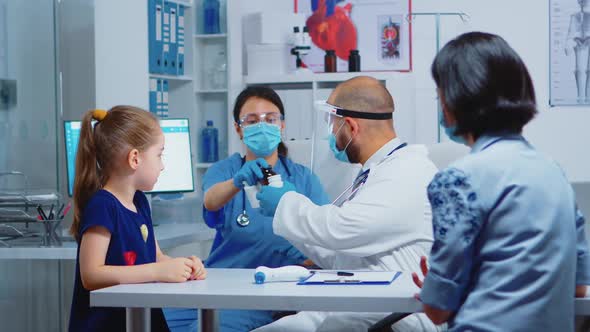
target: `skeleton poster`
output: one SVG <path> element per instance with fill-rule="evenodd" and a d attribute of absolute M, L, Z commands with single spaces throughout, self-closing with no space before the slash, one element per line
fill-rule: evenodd
<path fill-rule="evenodd" d="M 342 72 L 348 71 L 348 61 L 350 50 L 358 50 L 361 58 L 361 71 L 386 71 L 390 70 L 407 71 L 411 70 L 411 24 L 407 18 L 411 10 L 411 0 L 296 0 L 296 11 L 303 14 L 307 17 L 306 22 L 312 42 L 311 51 L 303 57 L 303 63 L 314 72 L 324 72 L 324 56 L 327 50 L 334 50 L 337 57 L 337 71 Z"/>
<path fill-rule="evenodd" d="M 550 0 L 550 102 L 551 106 L 570 105 L 590 105 L 590 0 Z"/>

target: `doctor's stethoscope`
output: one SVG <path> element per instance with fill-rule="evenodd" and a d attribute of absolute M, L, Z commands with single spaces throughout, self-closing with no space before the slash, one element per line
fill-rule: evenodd
<path fill-rule="evenodd" d="M 248 226 L 250 224 L 250 220 L 248 215 L 246 212 L 246 200 L 245 189 L 241 189 L 242 195 L 242 208 L 243 212 L 239 214 L 237 218 L 236 217 L 236 222 L 239 226 L 244 227 Z M 283 156 L 279 156 L 279 161 L 281 162 L 282 166 L 287 174 L 287 178 L 291 178 L 291 173 L 286 164 Z M 242 158 L 242 166 L 245 162 L 245 158 Z"/>
<path fill-rule="evenodd" d="M 369 168 L 358 175 L 350 186 L 345 189 L 333 202 L 332 205 L 340 206 L 354 197 L 358 191 L 367 180 L 371 168 Z M 387 154 L 379 163 L 379 164 L 383 162 L 386 158 L 390 156 L 396 151 L 408 145 L 406 143 L 402 143 L 394 149 Z"/>

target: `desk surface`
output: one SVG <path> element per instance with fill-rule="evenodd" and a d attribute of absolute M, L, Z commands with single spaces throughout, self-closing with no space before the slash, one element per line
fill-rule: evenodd
<path fill-rule="evenodd" d="M 91 306 L 101 306 L 137 308 L 148 307 L 165 307 L 215 309 L 289 310 L 372 312 L 416 312 L 422 310 L 422 305 L 412 296 L 419 291 L 412 281 L 410 273 L 404 273 L 390 285 L 298 285 L 293 282 L 255 284 L 253 278 L 254 270 L 242 269 L 208 269 L 208 280 L 182 283 L 153 283 L 115 286 L 91 292 L 90 301 Z M 590 316 L 590 297 L 576 300 L 576 315 Z"/>
<path fill-rule="evenodd" d="M 293 310 L 372 312 L 413 312 L 421 310 L 421 304 L 412 297 L 419 290 L 413 285 L 410 274 L 404 273 L 390 285 L 297 285 L 293 282 L 254 284 L 254 270 L 242 269 L 208 269 L 208 279 L 201 281 L 192 281 L 172 284 L 154 283 L 115 286 L 91 292 L 90 306 L 134 307 L 169 307 L 215 309 Z"/>
<path fill-rule="evenodd" d="M 203 223 L 196 223 L 192 224 L 161 224 L 155 227 L 154 231 L 159 244 L 162 249 L 165 249 L 193 242 L 207 241 L 213 239 L 215 234 L 215 230 L 209 228 Z M 24 246 L 16 246 L 9 248 L 0 247 L 0 259 L 53 259 L 76 260 L 77 246 L 75 242 L 71 241 L 64 241 L 62 247 L 40 247 L 36 244 L 30 247 Z M 37 243 L 41 240 L 37 238 L 35 241 Z"/>

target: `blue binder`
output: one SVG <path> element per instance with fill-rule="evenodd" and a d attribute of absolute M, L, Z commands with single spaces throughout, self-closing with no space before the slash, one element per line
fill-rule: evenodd
<path fill-rule="evenodd" d="M 169 89 L 168 80 L 163 80 L 162 87 L 162 92 L 163 90 L 162 97 L 162 112 L 160 116 L 162 118 L 167 118 L 169 114 Z"/>
<path fill-rule="evenodd" d="M 177 31 L 178 33 L 177 22 L 177 7 L 178 7 L 176 3 L 170 3 L 170 63 L 171 65 L 167 74 L 172 75 L 177 75 L 177 64 L 178 46 Z"/>
<path fill-rule="evenodd" d="M 164 2 L 163 21 L 162 27 L 163 47 L 163 63 L 162 72 L 168 75 L 171 71 L 171 60 L 170 53 L 171 41 L 170 39 L 171 35 L 170 16 L 171 4 L 168 2 Z"/>
<path fill-rule="evenodd" d="M 157 79 L 157 83 L 156 102 L 156 108 L 155 115 L 159 117 L 161 116 L 163 107 L 163 88 L 162 79 Z"/>
<path fill-rule="evenodd" d="M 162 54 L 163 50 L 162 39 L 162 22 L 163 0 L 148 0 L 148 23 L 149 65 L 149 72 L 158 74 L 163 73 L 163 63 Z"/>
<path fill-rule="evenodd" d="M 149 111 L 155 115 L 157 115 L 157 102 L 158 86 L 157 79 L 153 78 L 150 78 L 149 102 Z"/>
<path fill-rule="evenodd" d="M 177 38 L 178 46 L 177 50 L 178 54 L 177 65 L 177 74 L 181 76 L 184 75 L 185 70 L 184 65 L 185 43 L 185 15 L 184 13 L 185 9 L 184 5 L 179 4 L 177 13 L 178 19 L 177 17 L 178 22 L 177 27 L 178 27 L 177 32 Z"/>

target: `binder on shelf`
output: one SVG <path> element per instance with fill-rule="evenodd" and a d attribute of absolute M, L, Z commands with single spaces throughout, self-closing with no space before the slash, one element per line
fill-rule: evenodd
<path fill-rule="evenodd" d="M 157 115 L 158 107 L 158 79 L 154 78 L 150 78 L 150 82 L 149 101 L 149 111 L 155 115 Z"/>
<path fill-rule="evenodd" d="M 185 6 L 181 4 L 178 5 L 177 18 L 178 23 L 177 26 L 177 51 L 178 55 L 177 64 L 177 75 L 182 76 L 185 72 L 184 64 L 185 44 L 185 16 L 184 12 L 185 10 Z"/>
<path fill-rule="evenodd" d="M 162 113 L 163 105 L 163 88 L 162 79 L 157 79 L 157 83 L 156 102 L 156 110 L 155 115 L 159 117 Z"/>
<path fill-rule="evenodd" d="M 148 32 L 149 72 L 157 74 L 163 73 L 163 63 L 162 54 L 163 50 L 162 39 L 162 22 L 163 0 L 148 0 Z"/>
<path fill-rule="evenodd" d="M 169 115 L 169 89 L 168 80 L 162 80 L 162 92 L 163 90 L 162 97 L 162 112 L 160 115 L 161 118 L 167 118 Z"/>
<path fill-rule="evenodd" d="M 177 57 L 178 53 L 177 26 L 177 7 L 178 7 L 176 3 L 169 3 L 170 9 L 170 65 L 168 75 L 177 75 Z"/>
<path fill-rule="evenodd" d="M 163 36 L 163 61 L 162 72 L 168 75 L 171 71 L 170 68 L 171 64 L 170 51 L 170 39 L 171 35 L 170 30 L 171 32 L 170 21 L 170 14 L 171 4 L 168 2 L 164 2 L 163 10 L 162 38 Z"/>

